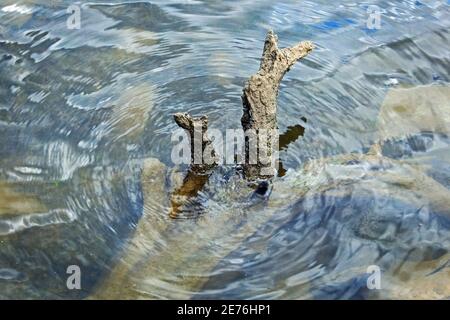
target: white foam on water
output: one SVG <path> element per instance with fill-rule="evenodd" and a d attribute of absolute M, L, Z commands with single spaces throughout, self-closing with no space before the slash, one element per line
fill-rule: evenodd
<path fill-rule="evenodd" d="M 10 13 L 29 14 L 33 12 L 34 11 L 30 8 L 24 5 L 20 5 L 14 4 L 12 5 L 6 6 L 1 9 L 4 12 Z"/>
<path fill-rule="evenodd" d="M 8 235 L 28 229 L 34 227 L 43 227 L 49 225 L 55 224 L 70 223 L 76 219 L 76 215 L 73 211 L 66 209 L 55 209 L 45 213 L 39 213 L 29 214 L 11 218 L 3 219 L 0 220 L 0 236 Z"/>

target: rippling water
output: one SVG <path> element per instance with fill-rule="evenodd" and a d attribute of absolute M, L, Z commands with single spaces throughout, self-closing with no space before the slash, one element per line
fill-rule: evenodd
<path fill-rule="evenodd" d="M 380 117 L 389 92 L 400 87 L 447 87 L 450 80 L 450 21 L 447 1 L 370 1 L 359 3 L 348 1 L 141 1 L 80 2 L 81 29 L 67 28 L 69 0 L 3 0 L 0 9 L 0 298 L 85 298 L 96 294 L 107 296 L 117 289 L 114 269 L 132 255 L 136 265 L 131 269 L 136 286 L 121 297 L 176 298 L 341 298 L 450 297 L 450 284 L 438 280 L 449 276 L 450 220 L 450 145 L 448 127 L 419 127 L 408 137 L 397 137 L 389 130 L 380 136 Z M 240 98 L 243 82 L 258 69 L 265 32 L 274 28 L 283 47 L 301 40 L 312 40 L 318 48 L 295 66 L 283 80 L 278 101 L 280 130 L 299 124 L 305 127 L 305 134 L 280 154 L 288 175 L 273 182 L 269 196 L 259 198 L 226 167 L 215 173 L 197 199 L 203 214 L 197 219 L 172 221 L 167 219 L 169 187 L 148 186 L 141 173 L 145 158 L 157 158 L 168 168 L 162 181 L 171 181 L 170 138 L 176 126 L 171 115 L 181 111 L 209 115 L 210 126 L 219 129 L 239 128 L 242 109 Z M 383 290 L 367 290 L 367 269 L 372 264 L 383 269 Z M 79 265 L 82 271 L 82 290 L 67 290 L 68 265 Z M 368 4 L 382 9 L 381 28 L 373 31 L 366 26 Z M 387 137 L 380 157 L 362 156 L 375 142 Z M 450 109 L 445 98 L 440 107 Z M 361 156 L 348 158 L 350 152 Z"/>

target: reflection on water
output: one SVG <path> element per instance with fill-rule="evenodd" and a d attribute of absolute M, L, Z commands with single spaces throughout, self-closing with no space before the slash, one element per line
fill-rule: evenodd
<path fill-rule="evenodd" d="M 137 2 L 130 1 L 82 2 L 80 30 L 66 28 L 68 0 L 4 0 L 0 7 L 0 298 L 84 298 L 105 290 L 119 290 L 115 283 L 136 282 L 123 297 L 333 298 L 450 297 L 450 289 L 444 280 L 449 276 L 450 207 L 449 110 L 448 90 L 433 87 L 448 87 L 450 58 L 449 9 L 446 1 L 372 1 L 382 9 L 381 30 L 367 29 L 367 5 L 346 1 L 167 1 Z M 280 152 L 286 175 L 275 180 L 265 195 L 255 195 L 231 168 L 218 168 L 192 205 L 202 204 L 201 218 L 193 220 L 168 220 L 169 193 L 183 177 L 170 161 L 170 136 L 176 127 L 172 114 L 187 111 L 195 115 L 208 114 L 211 128 L 226 129 L 239 128 L 242 109 L 240 96 L 244 80 L 257 70 L 267 27 L 277 31 L 282 47 L 307 38 L 317 43 L 317 50 L 291 70 L 280 87 L 278 122 L 281 132 L 294 132 L 286 137 L 290 147 Z M 366 289 L 367 266 L 378 265 L 383 271 L 383 291 Z M 75 264 L 82 268 L 82 291 L 66 289 L 66 268 Z M 148 157 L 160 160 L 159 178 L 144 174 Z M 349 156 L 351 152 L 362 155 L 376 142 L 382 143 L 379 155 Z M 402 94 L 392 87 L 418 87 Z M 411 120 L 413 110 L 431 110 Z M 150 185 L 161 180 L 160 187 Z"/>

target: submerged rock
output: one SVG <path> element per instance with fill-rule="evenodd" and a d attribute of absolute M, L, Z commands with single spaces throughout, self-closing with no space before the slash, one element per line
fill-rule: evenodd
<path fill-rule="evenodd" d="M 196 220 L 171 220 L 168 216 L 169 190 L 173 191 L 177 184 L 169 186 L 170 177 L 180 175 L 176 170 L 168 170 L 157 159 L 148 159 L 143 163 L 142 182 L 144 197 L 144 213 L 123 255 L 103 284 L 98 287 L 92 298 L 120 299 L 203 298 L 404 298 L 445 298 L 450 296 L 449 275 L 450 221 L 450 190 L 445 182 L 449 162 L 439 155 L 450 148 L 444 134 L 448 105 L 435 102 L 435 90 L 442 93 L 445 89 L 415 89 L 422 94 L 429 90 L 432 97 L 421 118 L 429 120 L 416 124 L 415 112 L 398 119 L 395 103 L 385 103 L 380 114 L 380 137 L 388 140 L 374 145 L 367 154 L 350 154 L 314 160 L 298 170 L 288 170 L 284 177 L 273 179 L 264 195 L 256 194 L 238 175 L 216 170 L 197 198 L 203 204 L 202 213 Z M 380 266 L 383 279 L 381 290 L 372 291 L 367 288 L 367 268 L 372 265 Z M 394 139 L 411 153 L 394 156 L 388 150 Z M 417 149 L 417 142 L 423 131 L 429 132 L 435 141 Z M 407 111 L 414 100 L 407 100 L 403 105 Z M 395 127 L 389 120 L 392 115 L 392 121 L 399 121 L 400 125 Z M 445 113 L 441 118 L 434 112 Z M 436 166 L 434 160 L 443 162 Z M 388 97 L 399 93 L 388 93 Z M 444 177 L 443 181 L 433 177 Z"/>
<path fill-rule="evenodd" d="M 167 197 L 165 186 L 166 166 L 156 159 L 150 158 L 143 161 L 142 180 L 142 188 L 145 201 L 143 214 L 132 237 L 128 242 L 126 250 L 113 269 L 105 281 L 97 288 L 96 293 L 92 298 L 101 299 L 134 299 L 140 297 L 137 291 L 140 279 L 136 278 L 139 274 L 136 274 L 135 269 L 144 259 L 148 258 L 149 250 L 156 245 L 164 229 L 168 224 L 169 217 L 163 210 L 160 215 L 150 215 L 148 208 L 154 206 L 156 201 L 164 202 Z"/>
<path fill-rule="evenodd" d="M 379 132 L 378 137 L 380 141 L 401 137 L 426 131 L 445 134 L 450 134 L 450 87 L 446 86 L 420 86 L 408 88 L 395 88 L 390 90 L 387 94 L 383 102 L 378 118 L 378 128 Z"/>
<path fill-rule="evenodd" d="M 0 182 L 0 216 L 4 215 L 13 216 L 27 214 L 47 212 L 46 206 L 35 196 L 33 195 L 26 194 L 16 191 L 12 185 L 5 182 Z"/>
<path fill-rule="evenodd" d="M 383 288 L 382 297 L 420 297 L 442 291 L 441 298 L 445 297 L 446 291 L 433 286 L 438 280 L 428 283 L 429 290 L 417 293 L 413 282 L 403 285 L 405 274 L 419 282 L 427 282 L 429 274 L 435 272 L 450 241 L 450 191 L 419 169 L 403 161 L 387 158 L 377 154 L 353 154 L 312 161 L 301 170 L 288 172 L 284 178 L 273 181 L 269 198 L 251 197 L 252 192 L 239 178 L 217 186 L 215 181 L 205 188 L 210 197 L 202 215 L 197 219 L 181 221 L 168 219 L 167 196 L 165 182 L 167 175 L 164 166 L 155 159 L 147 160 L 143 169 L 144 214 L 125 253 L 104 284 L 100 286 L 93 297 L 111 299 L 215 297 L 248 298 L 273 294 L 276 288 L 295 275 L 305 273 L 316 263 L 321 263 L 325 269 L 317 273 L 312 272 L 300 281 L 307 289 L 289 288 L 280 298 L 345 297 L 342 292 L 347 284 L 355 290 L 353 298 L 365 285 L 364 275 L 369 264 L 381 265 L 390 283 Z M 250 285 L 258 277 L 272 279 L 261 288 Z M 449 271 L 445 268 L 432 276 L 443 281 Z M 286 273 L 275 266 L 280 260 L 290 272 Z M 324 283 L 335 284 L 334 288 L 324 287 Z M 416 252 L 415 257 L 407 256 L 411 252 Z M 286 241 L 279 242 L 283 233 Z M 283 256 L 289 252 L 293 257 Z"/>
<path fill-rule="evenodd" d="M 143 84 L 134 87 L 130 87 L 125 91 L 115 100 L 111 117 L 106 123 L 107 127 L 111 127 L 112 133 L 116 138 L 115 140 L 125 137 L 133 142 L 138 139 L 136 138 L 141 136 L 150 112 L 152 110 L 154 102 L 153 99 L 153 94 L 154 88 L 147 84 Z"/>
<path fill-rule="evenodd" d="M 211 276 L 194 297 L 202 299 L 220 298 L 235 299 L 279 298 L 286 299 L 310 298 L 333 299 L 376 298 L 447 298 L 450 292 L 447 283 L 450 240 L 450 190 L 428 177 L 420 170 L 403 162 L 376 155 L 347 155 L 310 162 L 303 170 L 288 173 L 282 183 L 290 186 L 291 194 L 266 223 L 241 243 L 237 249 L 221 259 L 217 266 L 209 272 Z M 380 290 L 369 290 L 367 286 L 368 268 L 374 265 L 381 269 L 382 286 Z M 275 182 L 271 197 L 279 194 L 278 186 Z M 418 283 L 427 284 L 421 292 Z"/>

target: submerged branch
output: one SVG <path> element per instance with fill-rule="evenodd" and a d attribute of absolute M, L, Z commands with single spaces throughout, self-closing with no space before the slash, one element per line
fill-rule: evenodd
<path fill-rule="evenodd" d="M 175 121 L 179 126 L 187 131 L 191 145 L 191 171 L 192 171 L 198 174 L 204 174 L 206 173 L 217 165 L 217 154 L 212 146 L 212 142 L 207 136 L 206 132 L 208 128 L 208 117 L 206 116 L 195 118 L 186 113 L 176 113 L 174 116 Z M 204 159 L 204 153 L 206 149 L 211 150 L 211 154 L 208 155 L 208 159 Z"/>
<path fill-rule="evenodd" d="M 180 215 L 183 211 L 184 207 L 190 203 L 190 199 L 195 198 L 209 180 L 210 174 L 200 174 L 194 171 L 189 170 L 183 181 L 182 185 L 173 192 L 170 199 L 170 207 L 171 205 L 169 216 L 174 219 L 182 217 Z M 191 215 L 186 218 L 195 217 L 195 215 Z M 185 218 L 184 216 L 181 218 Z"/>

